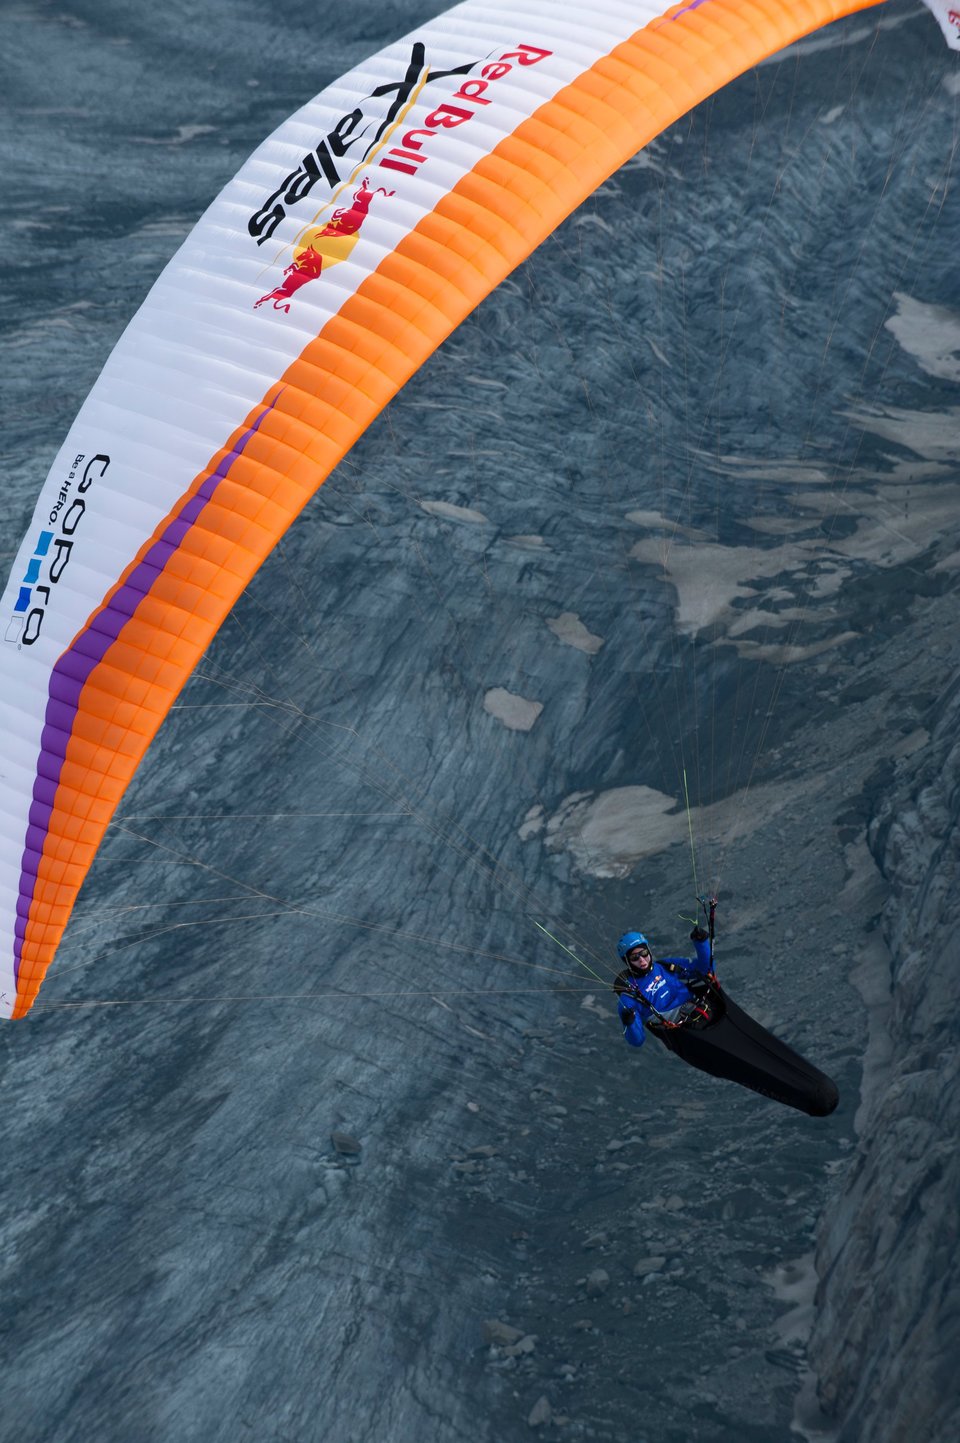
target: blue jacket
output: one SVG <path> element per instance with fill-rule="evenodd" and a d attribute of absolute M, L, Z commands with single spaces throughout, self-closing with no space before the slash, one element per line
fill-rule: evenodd
<path fill-rule="evenodd" d="M 684 957 L 662 959 L 655 961 L 650 971 L 642 978 L 631 976 L 625 990 L 618 996 L 618 1011 L 627 1043 L 636 1047 L 642 1046 L 645 1040 L 644 1023 L 659 1014 L 669 1020 L 673 1020 L 677 1010 L 686 1003 L 694 1001 L 694 995 L 684 982 L 683 975 L 707 976 L 713 970 L 710 941 L 695 942 L 697 955 L 695 960 Z M 622 1015 L 632 1008 L 635 1012 L 634 1020 L 628 1024 Z M 680 975 L 667 971 L 664 964 L 677 968 Z M 620 974 L 615 985 L 619 985 L 626 974 Z"/>

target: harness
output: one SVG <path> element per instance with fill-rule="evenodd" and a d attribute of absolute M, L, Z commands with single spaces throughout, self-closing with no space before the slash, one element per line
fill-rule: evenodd
<path fill-rule="evenodd" d="M 694 1002 L 681 1004 L 687 1010 L 685 1015 L 675 1020 L 667 1019 L 640 990 L 638 984 L 626 973 L 622 973 L 615 979 L 614 988 L 618 995 L 624 992 L 636 1000 L 643 1003 L 653 1014 L 657 1022 L 648 1024 L 656 1030 L 678 1030 L 693 1023 L 693 1019 L 698 1016 L 703 1020 L 701 1025 L 705 1025 L 715 1020 L 715 1015 L 696 1000 L 697 994 L 695 988 L 687 977 L 682 978 L 683 982 L 694 994 Z M 662 967 L 673 975 L 677 975 L 677 968 L 658 961 L 653 964 Z M 713 976 L 705 980 L 708 991 L 711 985 L 719 987 Z"/>
<path fill-rule="evenodd" d="M 698 1015 L 703 1021 L 704 1026 L 715 1020 L 708 1010 L 694 1002 L 682 1005 L 687 1009 L 686 1014 L 674 1020 L 667 1019 L 653 1009 L 657 1020 L 649 1024 L 652 1030 L 678 1030 L 695 1024 L 694 1020 Z"/>

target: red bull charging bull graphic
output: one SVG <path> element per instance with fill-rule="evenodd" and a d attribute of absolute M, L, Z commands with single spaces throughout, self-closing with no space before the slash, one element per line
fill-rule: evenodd
<path fill-rule="evenodd" d="M 358 239 L 361 228 L 368 214 L 375 195 L 392 196 L 396 193 L 383 187 L 372 188 L 368 178 L 364 177 L 349 206 L 336 209 L 330 221 L 320 227 L 309 229 L 295 251 L 294 261 L 285 268 L 282 283 L 255 302 L 254 310 L 271 301 L 274 309 L 289 314 L 291 298 L 302 286 L 319 277 L 325 268 L 343 261 L 349 256 Z"/>

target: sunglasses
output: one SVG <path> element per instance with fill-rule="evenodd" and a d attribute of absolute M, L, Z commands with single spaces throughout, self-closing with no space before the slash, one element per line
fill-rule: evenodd
<path fill-rule="evenodd" d="M 650 948 L 644 944 L 630 950 L 627 954 L 627 961 L 639 960 L 642 957 L 646 957 L 650 955 Z"/>

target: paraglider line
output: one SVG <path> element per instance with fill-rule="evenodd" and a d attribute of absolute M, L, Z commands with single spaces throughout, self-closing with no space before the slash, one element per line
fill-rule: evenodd
<path fill-rule="evenodd" d="M 686 813 L 687 818 L 695 894 L 699 897 L 700 891 L 698 881 L 691 811 L 686 769 L 685 765 L 682 770 L 682 775 Z"/>
<path fill-rule="evenodd" d="M 359 992 L 343 990 L 284 994 L 203 995 L 192 996 L 106 999 L 83 1001 L 54 1001 L 41 998 L 32 1005 L 35 1012 L 38 1008 L 78 1010 L 99 1007 L 143 1006 L 208 1003 L 323 1000 L 332 998 L 355 999 L 367 999 L 382 996 L 382 990 Z M 391 997 L 486 996 L 541 994 L 557 992 L 590 994 L 586 985 L 549 988 L 438 989 L 432 988 L 391 992 Z"/>
<path fill-rule="evenodd" d="M 607 979 L 603 978 L 584 962 L 569 948 L 538 922 L 534 919 L 530 919 L 534 922 L 534 925 L 580 965 L 592 976 L 603 985 L 606 986 Z"/>

